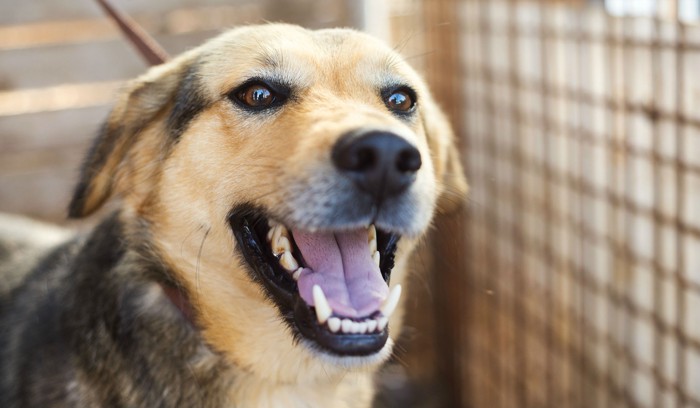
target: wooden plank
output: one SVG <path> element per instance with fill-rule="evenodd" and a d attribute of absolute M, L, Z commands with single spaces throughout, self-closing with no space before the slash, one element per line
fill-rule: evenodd
<path fill-rule="evenodd" d="M 83 157 L 90 144 L 90 140 L 85 142 L 71 145 L 66 145 L 50 149 L 41 149 L 24 151 L 9 153 L 0 153 L 0 177 L 6 176 L 23 175 L 46 171 L 55 168 L 69 168 L 78 169 L 82 162 Z"/>
<path fill-rule="evenodd" d="M 266 21 L 282 21 L 316 28 L 334 26 L 360 27 L 364 18 L 358 13 L 352 11 L 356 9 L 355 0 L 287 0 L 283 1 L 265 0 L 260 1 L 250 0 L 163 0 L 156 2 L 133 0 L 114 1 L 118 8 L 135 17 L 156 16 L 162 18 L 161 22 L 165 27 L 171 20 L 182 21 L 182 16 L 176 10 L 187 9 L 195 10 L 210 7 L 234 8 L 240 11 L 240 17 L 233 16 L 238 23 L 250 23 L 250 9 L 261 10 L 260 16 Z M 98 19 L 103 18 L 104 14 L 94 1 L 81 2 L 54 0 L 34 0 L 30 2 L 0 2 L 0 25 L 32 24 L 45 21 Z M 220 25 L 228 26 L 231 22 Z"/>
<path fill-rule="evenodd" d="M 17 24 L 0 26 L 0 50 L 7 50 L 76 43 L 87 43 L 91 42 L 121 39 L 122 34 L 115 23 L 108 16 L 99 18 L 43 21 L 29 24 Z M 201 31 L 214 31 L 232 26 L 262 21 L 262 11 L 259 4 L 250 4 L 243 6 L 205 6 L 194 8 L 181 8 L 162 14 L 133 15 L 132 19 L 147 32 L 152 35 L 166 35 L 183 34 Z"/>
<path fill-rule="evenodd" d="M 465 340 L 463 336 L 466 321 L 464 306 L 464 297 L 465 293 L 464 275 L 467 270 L 466 245 L 466 221 L 464 209 L 456 214 L 438 216 L 435 221 L 435 229 L 431 235 L 431 240 L 434 259 L 431 276 L 434 293 L 435 316 L 438 351 L 438 372 L 443 386 L 445 406 L 456 407 L 464 407 L 468 393 L 460 359 L 465 349 Z M 424 0 L 425 42 L 429 50 L 435 51 L 424 59 L 426 76 L 433 92 L 453 124 L 459 123 L 464 104 L 460 87 L 454 85 L 460 76 L 458 29 L 459 25 L 458 3 L 453 0 Z M 460 129 L 454 128 L 459 138 L 458 144 L 462 144 L 465 138 Z"/>
<path fill-rule="evenodd" d="M 89 108 L 52 112 L 48 112 L 24 115 L 0 117 L 0 154 L 13 154 L 21 151 L 42 149 L 48 150 L 67 145 L 76 145 L 87 142 L 95 136 L 101 123 L 106 117 L 111 107 L 104 105 Z"/>
<path fill-rule="evenodd" d="M 49 87 L 30 89 L 22 89 L 10 91 L 0 91 L 0 117 L 7 117 L 30 114 L 83 108 L 109 104 L 114 102 L 115 97 L 125 84 L 123 80 L 107 82 L 78 84 L 68 84 Z"/>
<path fill-rule="evenodd" d="M 0 89 L 37 88 L 66 83 L 101 82 L 132 78 L 146 71 L 148 67 L 128 44 L 121 39 L 107 41 L 4 51 L 0 68 Z M 177 54 L 196 46 L 216 35 L 219 31 L 207 31 L 177 35 L 155 36 L 172 55 Z"/>
<path fill-rule="evenodd" d="M 32 172 L 28 172 L 9 175 L 0 175 L 0 212 L 19 213 L 44 219 L 55 220 L 65 218 L 66 210 L 77 175 L 77 171 L 74 165 L 57 167 L 53 166 Z"/>
<path fill-rule="evenodd" d="M 47 20 L 98 18 L 104 16 L 103 12 L 94 1 L 42 0 L 34 0 L 30 1 L 10 1 L 0 2 L 0 24 L 8 24 L 29 23 Z M 148 13 L 153 14 L 161 14 L 178 8 L 189 7 L 193 8 L 208 5 L 243 5 L 257 2 L 253 0 L 165 0 L 153 1 L 131 0 L 115 0 L 113 4 L 131 15 Z"/>

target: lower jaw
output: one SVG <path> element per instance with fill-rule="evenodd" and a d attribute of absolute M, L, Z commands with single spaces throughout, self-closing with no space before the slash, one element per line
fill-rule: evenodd
<path fill-rule="evenodd" d="M 329 332 L 326 328 L 321 326 L 316 323 L 316 315 L 302 299 L 297 294 L 293 314 L 294 318 L 292 323 L 307 340 L 316 348 L 340 357 L 349 356 L 368 356 L 380 352 L 386 344 L 389 337 L 389 327 L 378 333 L 362 334 L 339 334 Z"/>
<path fill-rule="evenodd" d="M 389 337 L 381 348 L 377 351 L 371 354 L 365 355 L 340 355 L 336 353 L 325 351 L 327 350 L 318 347 L 317 343 L 306 339 L 300 340 L 300 345 L 306 348 L 313 357 L 325 365 L 323 375 L 325 377 L 335 369 L 337 374 L 343 375 L 347 374 L 347 370 L 357 370 L 361 371 L 368 370 L 371 372 L 390 358 L 392 354 L 394 346 L 394 341 Z"/>

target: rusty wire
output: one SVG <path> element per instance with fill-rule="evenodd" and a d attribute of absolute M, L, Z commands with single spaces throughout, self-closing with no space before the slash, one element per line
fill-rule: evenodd
<path fill-rule="evenodd" d="M 641 19 L 607 16 L 601 2 L 537 0 L 423 0 L 426 25 L 447 24 L 457 28 L 457 42 L 442 41 L 432 33 L 426 47 L 451 46 L 455 56 L 424 64 L 428 75 L 444 103 L 457 111 L 451 115 L 461 137 L 472 191 L 466 222 L 465 249 L 459 252 L 461 270 L 443 278 L 455 288 L 438 293 L 463 299 L 443 302 L 465 308 L 442 323 L 458 330 L 442 358 L 455 358 L 461 368 L 448 380 L 460 385 L 458 401 L 469 407 L 700 407 L 700 215 L 700 118 L 700 110 L 691 102 L 699 95 L 700 49 L 700 28 L 680 21 L 676 1 L 671 1 L 668 13 Z M 439 257 L 455 257 L 455 251 L 436 248 Z M 441 30 L 444 36 L 456 35 L 449 30 Z"/>

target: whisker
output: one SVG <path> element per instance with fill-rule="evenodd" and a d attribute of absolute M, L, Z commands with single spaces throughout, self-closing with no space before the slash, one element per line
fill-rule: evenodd
<path fill-rule="evenodd" d="M 209 227 L 204 234 L 204 236 L 200 245 L 196 262 L 195 273 L 195 283 L 196 291 L 198 298 L 200 295 L 200 281 L 199 277 L 200 273 L 201 258 L 205 242 L 211 230 L 211 227 Z"/>

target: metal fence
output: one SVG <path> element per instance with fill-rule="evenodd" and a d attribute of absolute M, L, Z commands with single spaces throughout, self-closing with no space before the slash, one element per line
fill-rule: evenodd
<path fill-rule="evenodd" d="M 439 254 L 463 254 L 435 284 L 438 332 L 443 333 L 442 372 L 453 406 L 489 407 L 700 407 L 700 28 L 692 15 L 680 12 L 700 6 L 697 1 L 624 1 L 426 0 L 422 2 L 426 39 L 425 67 L 461 135 L 471 190 L 464 231 L 452 231 L 435 245 Z M 430 27 L 441 32 L 442 40 L 430 40 Z"/>

